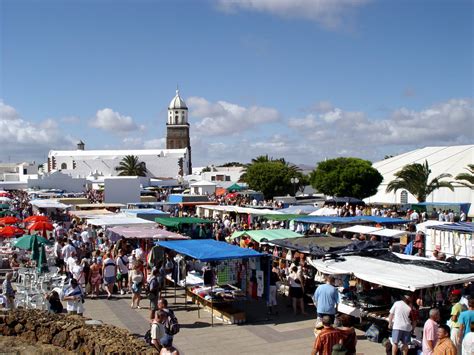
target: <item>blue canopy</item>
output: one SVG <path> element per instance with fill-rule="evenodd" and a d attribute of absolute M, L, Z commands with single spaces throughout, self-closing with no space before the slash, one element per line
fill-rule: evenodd
<path fill-rule="evenodd" d="M 399 218 L 382 217 L 378 216 L 362 216 L 358 218 L 360 218 L 363 220 L 368 221 L 379 224 L 386 224 L 384 225 L 391 224 L 405 224 L 410 222 L 411 221 Z"/>
<path fill-rule="evenodd" d="M 265 255 L 257 252 L 252 249 L 241 248 L 227 243 L 218 241 L 211 239 L 205 239 L 203 240 L 187 240 L 167 241 L 163 241 L 158 244 L 161 246 L 176 251 L 176 252 L 190 257 L 197 260 L 206 261 L 213 261 L 233 259 L 259 257 Z"/>
<path fill-rule="evenodd" d="M 402 224 L 409 223 L 409 221 L 404 219 L 383 217 L 375 216 L 365 216 L 343 217 L 317 216 L 308 216 L 295 219 L 296 222 L 315 224 L 352 224 L 356 223 L 358 224 L 365 223 L 388 224 Z"/>
<path fill-rule="evenodd" d="M 440 225 L 427 226 L 427 228 L 444 231 L 456 232 L 467 233 L 474 233 L 474 224 L 469 222 L 459 222 L 457 223 L 444 224 Z"/>
<path fill-rule="evenodd" d="M 121 212 L 132 214 L 153 214 L 151 215 L 160 214 L 168 214 L 168 213 L 157 209 L 149 208 L 144 208 L 142 209 L 122 209 Z"/>

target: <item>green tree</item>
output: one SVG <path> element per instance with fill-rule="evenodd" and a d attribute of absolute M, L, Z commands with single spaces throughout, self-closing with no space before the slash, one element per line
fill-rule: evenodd
<path fill-rule="evenodd" d="M 465 173 L 462 173 L 458 174 L 455 178 L 457 183 L 458 183 L 465 186 L 471 188 L 469 189 L 474 189 L 474 164 L 468 164 L 468 165 L 465 169 L 469 172 Z"/>
<path fill-rule="evenodd" d="M 254 162 L 247 165 L 245 173 L 241 179 L 242 181 L 246 182 L 251 189 L 262 192 L 266 198 L 272 198 L 275 196 L 280 196 L 294 193 L 293 192 L 293 184 L 289 181 L 293 177 L 297 177 L 303 182 L 303 176 L 300 172 L 296 173 L 294 171 L 291 167 L 285 164 L 280 160 L 268 160 L 270 161 Z M 299 184 L 295 187 L 299 189 Z"/>
<path fill-rule="evenodd" d="M 441 181 L 441 179 L 451 177 L 451 174 L 441 174 L 429 181 L 429 177 L 431 173 L 427 160 L 426 159 L 424 164 L 416 163 L 406 165 L 399 171 L 393 175 L 397 178 L 390 182 L 387 186 L 386 192 L 396 191 L 400 189 L 404 189 L 414 195 L 419 202 L 424 202 L 431 193 L 437 189 L 444 187 L 454 190 L 454 189 L 451 183 L 447 181 Z"/>
<path fill-rule="evenodd" d="M 146 164 L 144 162 L 140 162 L 137 156 L 131 155 L 127 155 L 120 161 L 119 165 L 114 169 L 119 172 L 118 176 L 146 176 L 147 172 Z"/>
<path fill-rule="evenodd" d="M 315 169 L 310 174 L 311 185 L 320 192 L 330 196 L 343 197 L 353 197 L 361 199 L 374 195 L 383 179 L 382 175 L 372 166 L 370 161 L 364 160 L 357 158 L 349 158 L 341 157 L 320 162 Z"/>
<path fill-rule="evenodd" d="M 243 167 L 244 165 L 243 163 L 237 162 L 228 162 L 219 166 L 220 167 Z"/>

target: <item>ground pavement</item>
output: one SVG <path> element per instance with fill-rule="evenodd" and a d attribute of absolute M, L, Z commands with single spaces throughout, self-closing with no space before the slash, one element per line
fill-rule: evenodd
<path fill-rule="evenodd" d="M 174 290 L 168 289 L 166 296 L 169 302 L 170 308 L 174 310 L 181 326 L 180 332 L 175 336 L 174 344 L 182 354 L 190 355 L 209 354 L 289 354 L 293 355 L 304 354 L 310 354 L 314 340 L 313 329 L 315 319 L 314 314 L 314 309 L 307 309 L 309 316 L 293 315 L 291 308 L 287 306 L 288 302 L 287 298 L 279 298 L 279 315 L 267 315 L 265 305 L 259 302 L 251 301 L 247 303 L 247 322 L 242 325 L 230 325 L 214 319 L 214 326 L 211 326 L 211 313 L 201 309 L 199 318 L 196 305 L 189 303 L 185 305 L 183 291 L 177 291 L 176 300 Z M 149 303 L 147 299 L 143 299 L 141 303 L 142 309 L 130 309 L 131 295 L 117 295 L 114 299 L 108 300 L 101 298 L 93 300 L 87 299 L 85 305 L 85 316 L 126 329 L 135 334 L 143 336 L 149 328 Z M 364 355 L 372 355 L 385 354 L 384 348 L 379 344 L 366 341 L 361 332 L 358 332 L 357 354 Z"/>

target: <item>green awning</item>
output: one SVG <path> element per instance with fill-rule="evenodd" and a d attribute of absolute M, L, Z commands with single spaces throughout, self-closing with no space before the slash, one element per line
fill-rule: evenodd
<path fill-rule="evenodd" d="M 170 218 L 157 217 L 156 219 L 155 217 L 155 222 L 165 226 L 168 227 L 172 227 L 179 228 L 181 225 L 186 224 L 201 224 L 206 223 L 210 224 L 215 222 L 213 220 L 197 218 L 193 217 L 168 217 Z"/>
<path fill-rule="evenodd" d="M 258 230 L 238 231 L 233 233 L 231 238 L 234 239 L 243 235 L 247 235 L 252 239 L 259 243 L 267 241 L 275 240 L 280 239 L 300 238 L 303 236 L 300 234 L 287 229 L 268 229 L 266 230 Z"/>
<path fill-rule="evenodd" d="M 0 209 L 7 209 L 7 211 L 10 207 L 10 205 L 6 204 L 0 204 Z"/>
<path fill-rule="evenodd" d="M 301 215 L 295 214 L 266 214 L 268 215 L 263 215 L 263 218 L 267 220 L 280 221 L 286 221 L 293 220 L 293 219 L 301 217 Z"/>
<path fill-rule="evenodd" d="M 239 191 L 243 190 L 243 187 L 239 185 L 236 183 L 235 183 L 226 189 L 228 192 Z"/>

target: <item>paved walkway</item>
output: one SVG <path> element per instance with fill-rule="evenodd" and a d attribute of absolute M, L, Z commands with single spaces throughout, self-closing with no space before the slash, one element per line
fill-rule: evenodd
<path fill-rule="evenodd" d="M 247 302 L 247 323 L 243 325 L 234 325 L 224 324 L 221 320 L 214 319 L 214 326 L 211 326 L 211 313 L 201 309 L 199 318 L 196 305 L 191 304 L 188 297 L 188 303 L 185 307 L 183 291 L 178 291 L 175 304 L 174 291 L 169 290 L 167 298 L 181 325 L 181 330 L 175 337 L 174 344 L 182 354 L 190 355 L 199 354 L 289 354 L 293 355 L 304 354 L 310 354 L 314 340 L 313 327 L 315 318 L 311 316 L 293 315 L 291 309 L 287 307 L 287 298 L 280 299 L 279 316 L 266 316 L 266 306 L 262 303 L 253 301 Z M 137 335 L 143 336 L 149 328 L 149 317 L 148 300 L 142 300 L 141 305 L 147 308 L 139 309 L 130 309 L 131 295 L 119 296 L 111 300 L 101 299 L 92 300 L 87 299 L 85 305 L 86 309 L 85 316 L 126 329 Z M 360 333 L 357 349 L 359 355 L 370 355 L 385 354 L 384 348 L 379 344 L 368 342 Z M 309 314 L 313 310 L 308 309 Z"/>

